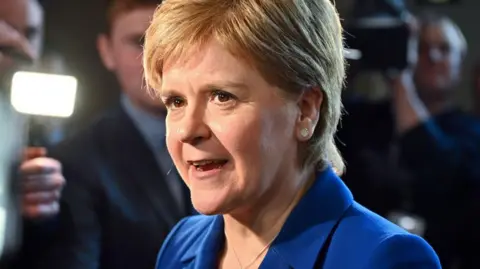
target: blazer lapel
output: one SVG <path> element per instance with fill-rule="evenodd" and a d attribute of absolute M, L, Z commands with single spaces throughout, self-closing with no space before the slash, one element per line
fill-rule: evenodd
<path fill-rule="evenodd" d="M 199 244 L 200 246 L 197 248 L 190 248 L 182 255 L 181 261 L 183 264 L 183 268 L 187 269 L 193 269 L 218 268 L 218 256 L 222 249 L 225 241 L 224 234 L 224 227 L 223 216 L 217 215 L 212 223 L 208 228 L 206 235 Z"/>
<path fill-rule="evenodd" d="M 179 209 L 167 185 L 153 153 L 144 139 L 131 120 L 123 110 L 119 108 L 118 115 L 118 123 L 116 126 L 115 134 L 116 146 L 124 145 L 118 149 L 118 154 L 119 164 L 122 168 L 128 179 L 135 180 L 135 183 L 148 199 L 151 205 L 155 210 L 159 219 L 173 227 L 184 215 Z"/>
<path fill-rule="evenodd" d="M 273 243 L 262 264 L 260 269 L 275 268 L 281 269 L 286 268 L 304 269 L 302 268 L 314 268 L 318 256 L 325 244 L 328 238 L 334 231 L 335 227 L 341 220 L 346 211 L 353 204 L 353 196 L 344 184 L 336 175 L 330 167 L 318 175 L 316 181 L 303 197 L 287 219 L 277 238 Z"/>
<path fill-rule="evenodd" d="M 316 181 L 303 197 L 287 219 L 278 236 L 274 241 L 260 267 L 262 269 L 306 269 L 315 268 L 319 254 L 329 238 L 353 202 L 353 197 L 348 189 L 336 175 L 330 167 L 318 175 Z M 218 266 L 218 256 L 224 244 L 224 227 L 223 216 L 217 215 L 209 228 L 205 237 L 198 247 L 190 248 L 182 257 L 183 268 L 195 269 L 214 268 Z"/>

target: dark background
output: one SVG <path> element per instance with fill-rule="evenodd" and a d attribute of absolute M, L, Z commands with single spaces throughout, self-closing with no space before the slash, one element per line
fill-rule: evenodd
<path fill-rule="evenodd" d="M 68 129 L 73 131 L 85 125 L 97 113 L 116 101 L 119 93 L 118 86 L 113 76 L 104 69 L 98 56 L 95 45 L 97 33 L 104 25 L 105 0 L 46 0 L 46 49 L 56 51 L 63 56 L 70 73 L 78 78 L 79 84 L 75 116 L 69 122 Z M 473 49 L 480 46 L 480 37 L 477 24 L 471 21 L 478 18 L 478 10 L 480 10 L 480 0 L 463 0 L 458 3 L 434 6 L 429 5 L 425 6 L 418 3 L 426 1 L 407 0 L 408 6 L 413 13 L 420 11 L 424 6 L 451 17 L 459 26 L 466 36 L 469 47 L 469 53 L 466 63 L 465 76 L 468 77 L 474 60 L 480 56 L 480 50 Z M 470 108 L 469 96 L 470 81 L 466 79 L 458 95 L 465 108 Z M 352 0 L 335 0 L 342 17 L 348 13 Z"/>

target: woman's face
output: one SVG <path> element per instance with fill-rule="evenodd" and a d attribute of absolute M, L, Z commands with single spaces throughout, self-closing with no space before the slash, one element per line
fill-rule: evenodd
<path fill-rule="evenodd" d="M 167 128 L 167 143 L 168 149 L 181 176 L 190 189 L 194 206 L 202 214 L 220 214 L 245 209 L 252 205 L 268 191 L 280 187 L 284 179 L 295 176 L 298 141 L 297 130 L 301 109 L 295 101 L 289 101 L 279 96 L 280 90 L 266 82 L 256 70 L 233 56 L 217 42 L 212 41 L 194 54 L 187 55 L 183 61 L 166 61 L 163 71 L 163 76 L 160 94 L 168 110 L 166 122 Z"/>

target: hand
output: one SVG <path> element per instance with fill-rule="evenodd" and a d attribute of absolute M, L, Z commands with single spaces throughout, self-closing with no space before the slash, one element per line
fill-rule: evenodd
<path fill-rule="evenodd" d="M 35 57 L 34 53 L 29 44 L 28 40 L 20 33 L 8 24 L 2 20 L 0 20 L 0 66 L 10 65 L 15 59 L 11 58 L 12 54 L 17 56 L 25 60 L 32 61 Z M 8 54 L 5 53 L 8 52 Z"/>
<path fill-rule="evenodd" d="M 62 189 L 65 184 L 65 180 L 62 174 L 61 164 L 56 160 L 46 157 L 46 149 L 42 148 L 26 148 L 25 157 L 20 169 L 22 192 L 22 213 L 25 218 L 37 220 L 47 218 L 53 216 L 58 213 L 60 209 L 59 202 Z"/>
<path fill-rule="evenodd" d="M 392 79 L 391 84 L 393 91 L 393 105 L 396 127 L 396 132 L 401 135 L 421 124 L 429 120 L 431 116 L 425 105 L 418 95 L 414 81 L 412 72 L 405 71 L 398 76 Z"/>
<path fill-rule="evenodd" d="M 410 30 L 410 37 L 408 45 L 408 66 L 403 70 L 399 70 L 387 73 L 387 77 L 393 90 L 393 106 L 397 133 L 401 135 L 421 124 L 429 120 L 430 114 L 421 99 L 419 98 L 414 81 L 414 74 L 418 59 L 418 44 L 419 26 L 417 20 L 412 16 L 407 19 Z"/>

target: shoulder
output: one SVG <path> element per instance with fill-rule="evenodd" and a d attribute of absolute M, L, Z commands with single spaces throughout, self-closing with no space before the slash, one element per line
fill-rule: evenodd
<path fill-rule="evenodd" d="M 210 227 L 214 224 L 215 216 L 196 215 L 182 219 L 171 231 L 163 244 L 157 259 L 156 268 L 178 268 L 182 262 L 182 260 L 191 256 L 193 257 L 200 248 L 201 243 L 205 239 Z"/>
<path fill-rule="evenodd" d="M 378 245 L 370 257 L 365 268 L 411 268 L 440 269 L 441 267 L 438 257 L 432 248 L 425 240 L 418 236 L 405 233 L 403 234 L 391 234 L 384 238 Z"/>
<path fill-rule="evenodd" d="M 341 262 L 345 268 L 418 268 L 432 269 L 441 268 L 436 254 L 426 241 L 420 237 L 409 233 L 405 230 L 358 204 L 355 202 L 340 224 L 336 233 L 332 240 L 331 245 L 332 252 L 337 253 L 330 257 L 330 261 Z M 351 257 L 351 259 L 340 259 L 345 255 Z M 357 266 L 361 264 L 365 266 Z"/>

